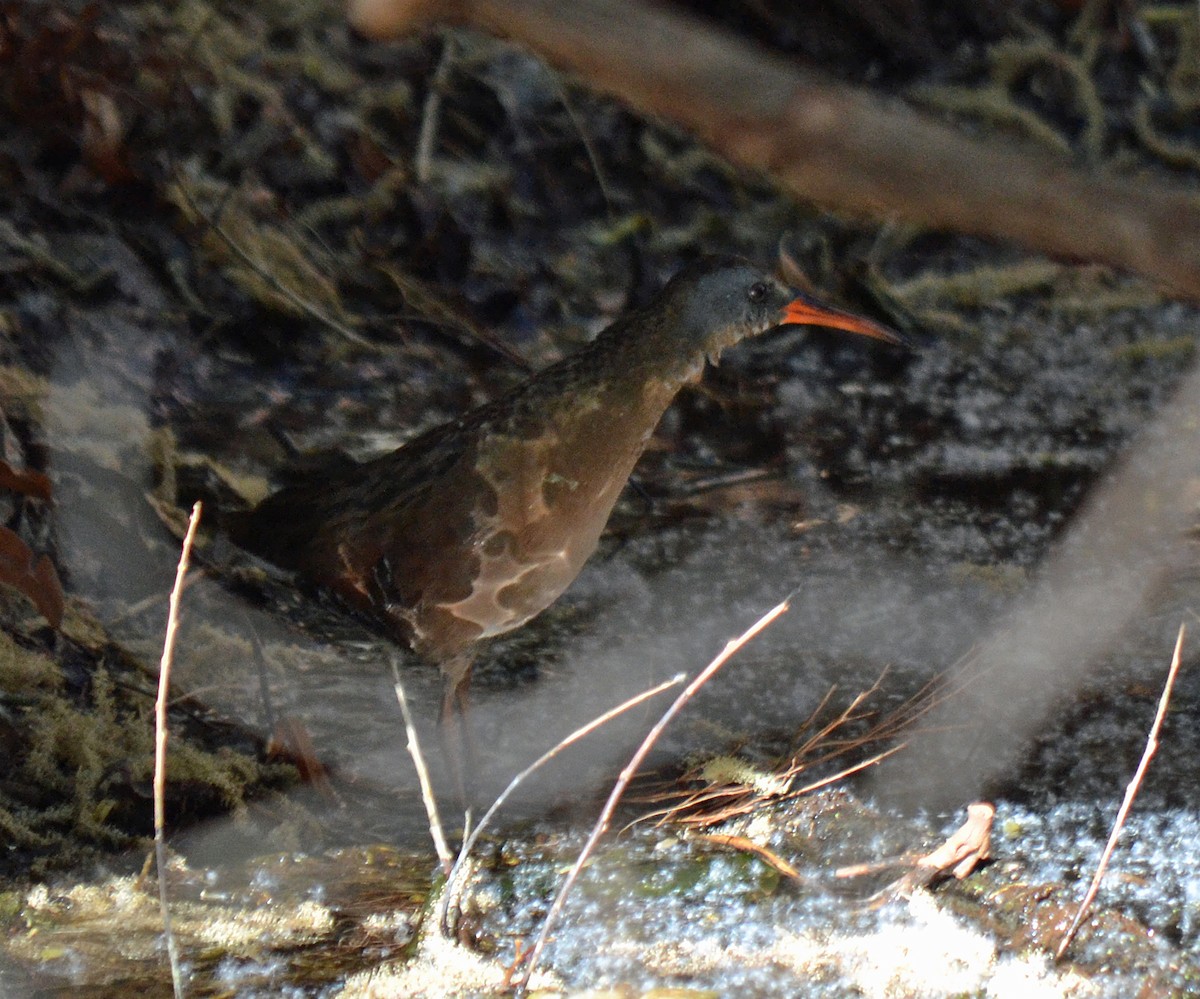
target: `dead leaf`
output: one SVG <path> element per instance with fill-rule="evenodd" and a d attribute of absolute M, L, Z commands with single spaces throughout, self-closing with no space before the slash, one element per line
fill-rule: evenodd
<path fill-rule="evenodd" d="M 980 862 L 990 858 L 990 835 L 996 808 L 991 802 L 975 802 L 967 807 L 968 816 L 965 822 L 936 849 L 914 860 L 912 855 L 844 866 L 835 871 L 836 878 L 855 878 L 875 874 L 892 868 L 908 868 L 907 873 L 873 897 L 880 903 L 889 898 L 909 896 L 916 888 L 928 885 L 947 872 L 959 880 L 966 878 Z"/>
<path fill-rule="evenodd" d="M 267 748 L 268 759 L 290 763 L 297 768 L 301 781 L 312 786 L 328 800 L 337 801 L 338 797 L 330 782 L 328 769 L 319 758 L 307 728 L 299 719 L 291 716 L 284 716 L 278 720 Z"/>
<path fill-rule="evenodd" d="M 949 869 L 955 878 L 961 880 L 971 873 L 978 863 L 990 858 L 990 835 L 996 807 L 990 802 L 977 802 L 967 806 L 968 818 L 942 845 L 918 860 L 918 866 L 941 873 Z"/>
<path fill-rule="evenodd" d="M 30 599 L 49 624 L 56 630 L 60 627 L 65 609 L 65 599 L 61 584 L 54 566 L 49 557 L 43 554 L 35 560 L 33 553 L 26 543 L 11 529 L 0 525 L 0 583 L 11 585 Z"/>
<path fill-rule="evenodd" d="M 16 468 L 0 458 L 0 487 L 24 495 L 49 502 L 52 497 L 52 484 L 48 476 L 39 472 Z"/>

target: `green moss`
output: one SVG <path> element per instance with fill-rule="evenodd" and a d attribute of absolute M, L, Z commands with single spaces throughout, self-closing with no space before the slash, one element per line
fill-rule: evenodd
<path fill-rule="evenodd" d="M 48 656 L 22 648 L 8 633 L 0 631 L 0 692 L 16 697 L 31 695 L 35 692 L 53 690 L 61 686 L 61 675 L 58 667 Z"/>
<path fill-rule="evenodd" d="M 1028 581 L 1028 575 L 1022 567 L 1010 565 L 989 565 L 970 563 L 958 563 L 950 568 L 951 578 L 957 581 L 981 583 L 997 593 L 1015 595 L 1023 589 Z"/>
<path fill-rule="evenodd" d="M 96 664 L 90 674 L 90 688 L 83 697 L 66 689 L 59 666 L 44 653 L 28 651 L 9 634 L 0 629 L 0 690 L 24 706 L 10 732 L 19 745 L 4 788 L 0 790 L 0 840 L 23 851 L 29 873 L 38 875 L 50 867 L 75 864 L 97 850 L 125 849 L 145 841 L 151 832 L 146 816 L 145 792 L 153 776 L 154 726 L 152 703 L 143 686 L 116 682 L 109 668 Z M 168 748 L 168 794 L 201 802 L 203 808 L 239 809 L 253 789 L 289 782 L 292 772 L 287 766 L 261 764 L 256 758 L 226 747 L 206 748 L 189 728 L 176 722 Z M 112 656 L 111 646 L 101 650 Z"/>
<path fill-rule="evenodd" d="M 1196 347 L 1195 339 L 1191 335 L 1166 338 L 1150 338 L 1134 342 L 1116 349 L 1113 356 L 1118 360 L 1132 364 L 1153 361 L 1165 360 L 1169 361 L 1189 359 L 1195 353 Z"/>
<path fill-rule="evenodd" d="M 1063 265 L 1043 260 L 1033 259 L 1009 265 L 983 266 L 949 275 L 930 273 L 892 287 L 892 291 L 906 303 L 912 305 L 934 302 L 961 308 L 978 308 L 1018 295 L 1043 291 L 1051 287 L 1068 270 Z"/>
<path fill-rule="evenodd" d="M 13 891 L 0 892 L 0 922 L 7 922 L 16 918 L 20 913 L 24 904 L 24 900 L 20 893 Z"/>

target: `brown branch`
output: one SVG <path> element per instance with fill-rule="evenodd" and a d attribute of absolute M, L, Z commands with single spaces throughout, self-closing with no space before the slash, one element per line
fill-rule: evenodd
<path fill-rule="evenodd" d="M 161 659 L 158 692 L 155 707 L 155 748 L 153 786 L 154 842 L 160 906 L 175 999 L 184 999 L 184 976 L 177 943 L 172 928 L 168 898 L 165 832 L 165 796 L 168 732 L 168 695 L 179 621 L 179 610 L 193 544 L 202 514 L 202 504 L 198 500 L 193 507 L 177 566 L 175 581 L 169 599 L 169 609 Z"/>
<path fill-rule="evenodd" d="M 41 614 L 56 631 L 60 628 L 65 610 L 65 596 L 56 570 L 49 557 L 43 554 L 35 559 L 34 553 L 20 537 L 8 527 L 0 525 L 0 582 L 14 587 L 30 599 Z"/>
<path fill-rule="evenodd" d="M 1074 938 L 1083 919 L 1094 900 L 1135 798 L 1140 788 L 1151 760 L 1157 751 L 1159 734 L 1164 720 L 1180 665 L 1183 646 L 1186 634 L 1186 625 L 1181 625 L 1168 673 L 1143 754 L 1133 777 L 1127 785 L 1126 791 L 1089 887 L 1055 953 L 1055 960 L 1061 959 Z"/>
<path fill-rule="evenodd" d="M 784 876 L 796 881 L 805 880 L 795 867 L 768 847 L 758 843 L 745 836 L 720 833 L 698 834 L 697 840 L 753 854 L 757 856 L 765 863 Z"/>
<path fill-rule="evenodd" d="M 574 884 L 608 826 L 624 791 L 667 726 L 705 684 L 739 651 L 789 609 L 791 595 L 763 615 L 741 635 L 729 641 L 721 652 L 689 682 L 646 735 L 630 760 L 622 770 L 588 838 L 567 875 L 547 913 L 540 932 L 530 953 L 527 969 L 520 989 L 524 990 L 531 980 L 555 922 Z"/>
<path fill-rule="evenodd" d="M 793 63 L 659 6 L 615 0 L 351 0 L 350 17 L 357 27 L 375 37 L 392 37 L 440 20 L 475 26 L 513 39 L 643 112 L 673 119 L 737 164 L 763 170 L 802 198 L 861 214 L 895 216 L 928 227 L 1012 239 L 1051 255 L 1102 262 L 1143 274 L 1193 298 L 1200 298 L 1200 203 L 1183 188 L 1102 173 L 1086 174 L 1060 160 L 973 139 L 906 106 L 802 72 Z"/>

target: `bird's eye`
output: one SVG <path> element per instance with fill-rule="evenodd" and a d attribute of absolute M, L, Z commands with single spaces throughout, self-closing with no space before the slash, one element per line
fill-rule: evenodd
<path fill-rule="evenodd" d="M 748 291 L 748 298 L 751 303 L 757 304 L 763 302 L 767 297 L 769 293 L 769 288 L 766 283 L 761 281 L 753 284 Z"/>

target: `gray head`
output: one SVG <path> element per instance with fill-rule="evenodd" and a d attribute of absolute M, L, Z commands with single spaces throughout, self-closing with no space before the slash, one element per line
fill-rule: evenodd
<path fill-rule="evenodd" d="M 655 304 L 668 317 L 668 324 L 713 360 L 727 347 L 745 338 L 785 324 L 820 325 L 852 332 L 897 344 L 903 342 L 899 336 L 881 325 L 792 292 L 766 271 L 741 258 L 730 256 L 704 257 L 682 270 L 668 283 Z"/>

